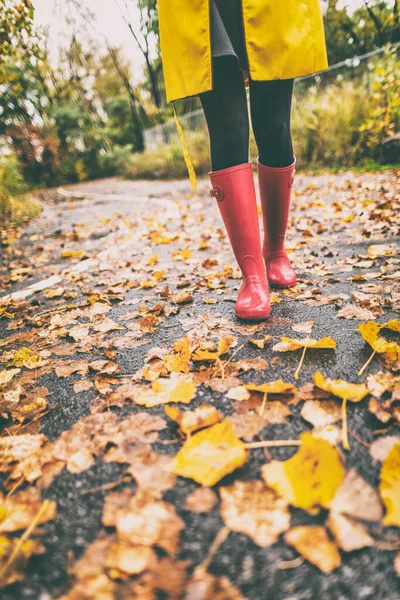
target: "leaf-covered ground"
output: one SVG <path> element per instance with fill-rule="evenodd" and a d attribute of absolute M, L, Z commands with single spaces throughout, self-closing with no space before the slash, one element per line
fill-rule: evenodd
<path fill-rule="evenodd" d="M 206 181 L 200 183 L 200 196 L 193 200 L 187 182 L 126 182 L 111 180 L 74 186 L 66 193 L 46 192 L 43 214 L 24 231 L 2 233 L 0 267 L 0 409 L 1 418 L 0 575 L 2 599 L 140 599 L 347 599 L 398 600 L 400 565 L 400 335 L 399 180 L 394 172 L 380 173 L 297 177 L 288 245 L 300 279 L 296 289 L 274 293 L 272 318 L 256 326 L 236 320 L 232 304 L 241 281 Z"/>

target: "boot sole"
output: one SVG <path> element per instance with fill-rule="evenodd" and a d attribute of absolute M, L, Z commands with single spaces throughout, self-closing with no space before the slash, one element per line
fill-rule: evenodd
<path fill-rule="evenodd" d="M 263 313 L 255 314 L 251 315 L 246 313 L 242 313 L 238 312 L 235 309 L 235 314 L 239 319 L 249 321 L 262 321 L 267 320 L 271 313 L 271 310 L 267 311 Z"/>

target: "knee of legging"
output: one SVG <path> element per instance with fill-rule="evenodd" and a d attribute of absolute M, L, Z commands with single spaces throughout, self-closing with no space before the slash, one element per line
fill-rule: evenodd
<path fill-rule="evenodd" d="M 255 136 L 261 145 L 287 146 L 291 141 L 291 131 L 289 119 L 283 119 L 275 118 L 277 119 L 266 120 L 261 127 L 256 127 L 254 130 Z"/>

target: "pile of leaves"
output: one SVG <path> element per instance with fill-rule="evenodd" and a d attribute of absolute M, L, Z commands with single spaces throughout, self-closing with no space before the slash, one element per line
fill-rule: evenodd
<path fill-rule="evenodd" d="M 101 526 L 84 550 L 74 549 L 65 557 L 69 575 L 55 591 L 62 600 L 106 598 L 244 598 L 241 584 L 213 571 L 211 562 L 240 534 L 262 549 L 281 543 L 292 552 L 293 559 L 275 568 L 299 569 L 309 562 L 327 578 L 354 552 L 377 548 L 390 553 L 394 572 L 400 573 L 400 331 L 400 298 L 398 244 L 393 239 L 400 225 L 392 175 L 364 178 L 343 179 L 326 203 L 320 202 L 321 189 L 305 178 L 294 202 L 293 223 L 288 247 L 300 275 L 297 288 L 272 294 L 272 318 L 259 324 L 240 323 L 233 317 L 233 302 L 241 280 L 213 205 L 185 198 L 146 208 L 141 215 L 118 214 L 74 225 L 54 233 L 45 228 L 5 241 L 7 269 L 1 277 L 0 404 L 1 424 L 0 585 L 14 594 L 27 572 L 42 568 L 51 551 L 46 528 L 63 519 L 53 491 L 66 473 L 76 478 L 100 464 L 120 465 L 122 475 L 115 481 L 105 482 L 84 494 L 104 494 Z M 201 561 L 187 559 L 185 532 L 190 515 L 218 515 L 220 526 Z M 347 356 L 350 339 L 352 362 L 338 372 L 341 354 Z M 46 223 L 56 218 L 58 208 L 48 207 L 43 218 Z M 353 452 L 371 465 L 372 477 L 353 457 Z M 187 485 L 184 504 L 177 502 L 174 493 Z M 299 305 L 309 320 L 291 319 Z M 339 251 L 344 238 L 350 243 L 347 251 Z"/>

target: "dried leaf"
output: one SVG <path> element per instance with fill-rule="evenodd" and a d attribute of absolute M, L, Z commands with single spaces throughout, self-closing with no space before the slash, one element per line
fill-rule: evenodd
<path fill-rule="evenodd" d="M 212 406 L 207 404 L 203 404 L 193 411 L 188 411 L 182 412 L 179 408 L 171 406 L 164 407 L 166 414 L 173 420 L 179 424 L 180 430 L 184 435 L 189 436 L 194 432 L 224 420 L 222 414 Z"/>
<path fill-rule="evenodd" d="M 169 354 L 165 356 L 164 361 L 165 366 L 169 372 L 179 372 L 188 373 L 191 355 L 191 344 L 189 339 L 185 337 L 185 338 L 174 343 L 173 348 L 177 354 Z"/>
<path fill-rule="evenodd" d="M 314 321 L 306 321 L 308 322 L 304 322 L 296 324 L 290 327 L 297 333 L 307 334 L 311 333 L 311 331 L 315 323 Z"/>
<path fill-rule="evenodd" d="M 340 513 L 335 513 L 331 512 L 326 523 L 328 527 L 335 539 L 339 547 L 346 552 L 349 552 L 374 545 L 374 540 L 369 534 L 365 526 L 347 517 Z"/>
<path fill-rule="evenodd" d="M 0 492 L 0 534 L 9 533 L 28 528 L 30 524 L 43 505 L 41 500 L 39 491 L 36 488 L 30 487 L 25 490 L 19 492 L 5 498 Z M 56 502 L 51 501 L 46 504 L 46 509 L 40 513 L 40 518 L 37 524 L 41 524 L 53 519 L 56 514 Z"/>
<path fill-rule="evenodd" d="M 192 576 L 187 585 L 186 592 L 184 600 L 245 600 L 244 596 L 232 585 L 226 577 L 216 577 L 207 572 L 200 564 L 194 571 Z"/>
<path fill-rule="evenodd" d="M 284 537 L 286 543 L 292 546 L 305 558 L 310 562 L 318 567 L 323 573 L 330 573 L 341 565 L 341 558 L 336 546 L 330 539 L 325 528 L 321 526 L 302 526 L 293 528 L 286 533 Z"/>
<path fill-rule="evenodd" d="M 370 454 L 376 461 L 383 462 L 386 458 L 392 449 L 396 444 L 400 444 L 400 436 L 385 436 L 378 439 L 371 444 L 370 449 Z"/>
<path fill-rule="evenodd" d="M 185 504 L 185 510 L 195 513 L 207 513 L 211 511 L 217 503 L 218 499 L 215 493 L 211 488 L 205 487 L 199 487 L 187 496 Z"/>
<path fill-rule="evenodd" d="M 336 348 L 336 342 L 330 337 L 318 339 L 320 340 L 307 337 L 302 339 L 293 339 L 283 336 L 282 335 L 281 342 L 273 346 L 272 350 L 281 352 L 294 351 L 303 348 L 301 359 L 294 375 L 295 379 L 298 379 L 299 373 L 304 360 L 305 355 L 307 348 L 316 349 L 332 349 Z"/>
<path fill-rule="evenodd" d="M 172 554 L 176 552 L 178 548 L 180 533 L 184 527 L 183 521 L 177 516 L 174 506 L 165 502 L 155 500 L 150 494 L 138 494 L 129 496 L 125 491 L 121 493 L 113 493 L 106 497 L 103 519 L 105 525 L 115 527 L 121 540 L 125 540 L 135 545 L 159 547 Z"/>
<path fill-rule="evenodd" d="M 273 339 L 271 335 L 266 335 L 265 337 L 258 339 L 253 338 L 249 338 L 248 342 L 260 349 L 264 349 L 265 345 L 272 341 L 272 339 Z"/>
<path fill-rule="evenodd" d="M 315 427 L 320 428 L 334 423 L 338 421 L 342 418 L 342 414 L 340 406 L 336 401 L 322 400 L 323 401 L 315 400 L 310 400 L 305 402 L 301 410 L 301 416 Z"/>
<path fill-rule="evenodd" d="M 221 515 L 226 525 L 233 531 L 246 534 L 257 544 L 262 547 L 270 546 L 278 540 L 279 535 L 288 529 L 290 525 L 290 515 L 288 509 L 288 503 L 271 489 L 267 488 L 263 482 L 257 480 L 245 482 L 236 481 L 231 487 L 220 487 L 221 501 Z"/>
<path fill-rule="evenodd" d="M 230 337 L 224 337 L 219 340 L 217 350 L 204 349 L 200 348 L 193 353 L 192 358 L 194 361 L 211 360 L 213 361 L 219 359 L 219 357 L 227 353 L 231 347 L 234 341 L 234 337 L 228 336 Z"/>

